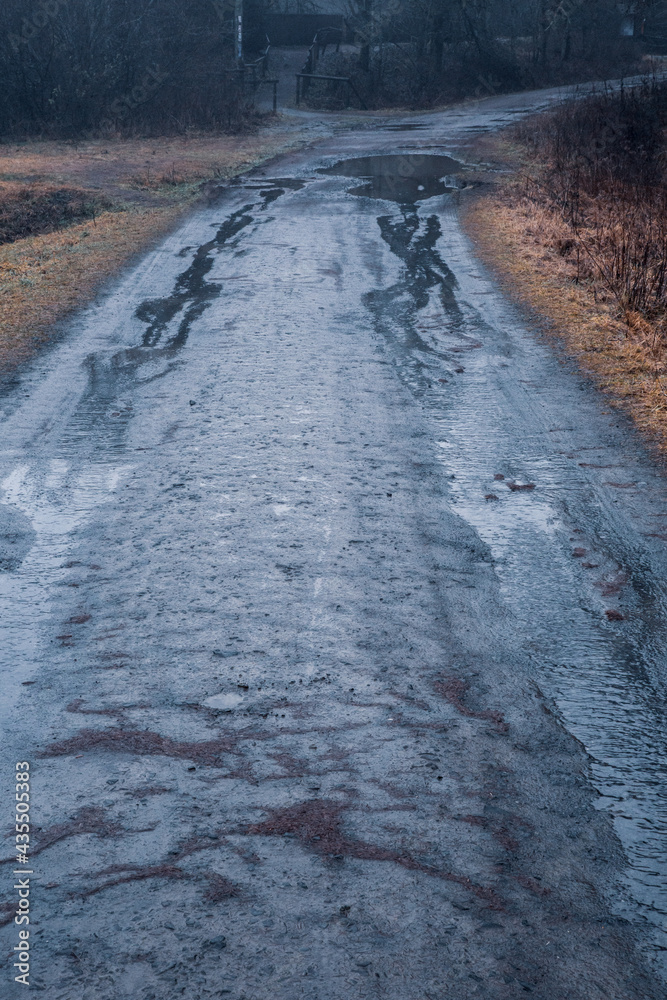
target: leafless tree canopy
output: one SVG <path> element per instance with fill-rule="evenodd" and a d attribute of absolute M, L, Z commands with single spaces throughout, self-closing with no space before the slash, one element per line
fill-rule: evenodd
<path fill-rule="evenodd" d="M 236 128 L 242 123 L 244 98 L 229 71 L 232 61 L 230 6 L 228 0 L 21 0 L 4 0 L 0 14 L 0 127 L 3 132 L 57 132 L 154 127 L 169 130 L 196 127 Z"/>
<path fill-rule="evenodd" d="M 233 0 L 4 0 L 0 12 L 0 130 L 4 133 L 82 133 L 102 130 L 212 128 L 240 128 L 247 110 L 246 96 L 235 80 L 232 29 Z M 624 3 L 613 0 L 350 0 L 348 23 L 356 35 L 358 51 L 342 69 L 359 77 L 358 84 L 371 101 L 426 103 L 446 96 L 522 87 L 599 73 L 615 74 L 644 50 L 667 47 L 667 4 L 662 0 L 638 0 Z M 257 48 L 263 38 L 262 21 L 265 12 L 282 8 L 280 0 L 244 0 L 247 49 Z"/>
<path fill-rule="evenodd" d="M 638 71 L 643 54 L 667 52 L 667 4 L 662 0 L 528 0 L 350 0 L 350 18 L 365 46 L 357 73 L 350 57 L 329 58 L 330 70 L 354 75 L 355 85 L 370 105 L 405 104 L 416 106 L 473 94 L 482 95 L 501 91 L 598 77 L 603 78 Z"/>

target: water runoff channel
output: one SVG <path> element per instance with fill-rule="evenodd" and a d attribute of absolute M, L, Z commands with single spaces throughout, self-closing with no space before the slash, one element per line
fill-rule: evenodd
<path fill-rule="evenodd" d="M 460 334 L 484 348 L 468 354 L 466 395 L 435 416 L 446 439 L 443 460 L 451 474 L 454 509 L 472 525 L 491 550 L 503 593 L 519 631 L 515 642 L 529 652 L 535 667 L 535 680 L 569 732 L 583 744 L 589 756 L 591 779 L 599 795 L 597 807 L 609 811 L 628 860 L 627 877 L 615 906 L 616 914 L 636 924 L 655 972 L 667 980 L 667 792 L 665 782 L 667 727 L 665 711 L 667 622 L 666 565 L 654 566 L 656 550 L 644 550 L 638 534 L 628 525 L 608 523 L 605 510 L 587 486 L 573 483 L 567 464 L 536 453 L 533 429 L 520 440 L 520 417 L 497 420 L 495 415 L 511 396 L 510 382 L 542 375 L 556 364 L 548 349 L 529 334 L 480 268 L 454 219 L 454 208 L 422 263 L 403 257 L 418 282 L 435 287 Z M 348 194 L 397 203 L 406 226 L 414 233 L 417 218 L 435 218 L 428 200 L 469 188 L 466 166 L 448 155 L 406 154 L 350 157 L 321 171 L 355 180 Z M 627 599 L 652 612 L 638 616 L 622 637 L 596 620 L 576 573 L 570 546 L 583 538 L 609 581 L 621 581 Z M 481 496 L 479 482 L 502 463 L 539 466 L 541 488 L 507 514 L 503 504 L 490 504 Z M 407 384 L 418 393 L 435 355 L 446 359 L 446 346 L 420 345 L 414 339 L 409 358 L 397 366 Z M 655 495 L 664 494 L 664 482 L 645 456 L 628 470 L 627 453 L 610 457 L 610 442 L 602 440 L 606 463 L 620 462 L 631 480 L 649 479 Z M 487 377 L 492 357 L 509 345 L 496 343 L 510 330 L 512 365 L 494 366 L 495 379 Z M 649 494 L 632 500 L 635 515 L 646 523 L 656 515 Z M 500 310 L 494 321 L 488 310 Z"/>

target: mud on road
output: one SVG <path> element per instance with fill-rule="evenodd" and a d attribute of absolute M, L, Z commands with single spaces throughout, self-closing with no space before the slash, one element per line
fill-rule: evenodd
<path fill-rule="evenodd" d="M 476 262 L 457 222 L 457 203 L 474 175 L 465 162 L 468 139 L 552 98 L 553 94 L 494 100 L 417 120 L 376 118 L 222 189 L 217 204 L 199 213 L 74 324 L 67 339 L 33 366 L 3 399 L 0 595 L 3 623 L 3 752 L 8 796 L 14 760 L 31 760 L 35 830 L 32 889 L 34 988 L 50 1000 L 231 997 L 235 1000 L 400 1000 L 664 998 L 665 812 L 658 771 L 665 744 L 665 510 L 663 480 L 636 438 L 578 373 L 541 343 Z M 14 947 L 11 842 L 8 836 L 3 897 L 5 953 Z"/>

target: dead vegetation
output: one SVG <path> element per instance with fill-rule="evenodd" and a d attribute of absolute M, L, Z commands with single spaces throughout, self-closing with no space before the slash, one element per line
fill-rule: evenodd
<path fill-rule="evenodd" d="M 517 130 L 520 139 L 530 154 L 531 168 L 524 177 L 524 196 L 557 211 L 568 232 L 554 243 L 560 255 L 576 264 L 576 280 L 596 279 L 615 300 L 629 323 L 640 329 L 642 320 L 650 322 L 654 351 L 664 349 L 667 311 L 667 169 L 664 133 L 667 123 L 667 85 L 649 79 L 641 87 L 605 92 L 583 101 L 568 102 L 555 112 Z"/>
<path fill-rule="evenodd" d="M 239 897 L 242 894 L 240 888 L 218 873 L 211 873 L 208 877 L 208 887 L 203 895 L 205 899 L 212 902 L 221 902 L 226 899 Z"/>
<path fill-rule="evenodd" d="M 121 825 L 109 819 L 105 810 L 97 806 L 85 806 L 67 820 L 43 829 L 36 829 L 36 843 L 30 851 L 34 857 L 53 845 L 71 837 L 87 834 L 93 834 L 101 838 L 116 837 L 121 831 Z"/>
<path fill-rule="evenodd" d="M 103 284 L 140 252 L 150 247 L 214 186 L 300 144 L 304 140 L 298 130 L 285 128 L 249 136 L 193 135 L 155 139 L 93 140 L 82 142 L 35 141 L 0 146 L 0 374 L 7 374 L 51 341 L 59 321 L 94 297 Z"/>
<path fill-rule="evenodd" d="M 42 187 L 35 185 L 21 186 L 4 183 L 0 185 L 0 244 L 10 243 L 29 236 L 54 231 L 87 219 L 94 220 L 101 212 L 110 208 L 112 204 L 105 199 L 93 198 L 87 191 L 46 185 Z"/>
<path fill-rule="evenodd" d="M 648 79 L 638 88 L 604 91 L 590 98 L 572 101 L 519 127 L 497 147 L 503 158 L 513 160 L 515 174 L 489 197 L 480 199 L 466 211 L 467 226 L 486 258 L 504 275 L 512 293 L 549 321 L 550 328 L 558 332 L 581 358 L 586 370 L 630 412 L 640 428 L 662 447 L 667 450 L 667 166 L 665 136 L 667 125 L 667 84 Z"/>
<path fill-rule="evenodd" d="M 90 886 L 83 890 L 72 892 L 70 897 L 88 898 L 120 885 L 149 880 L 176 881 L 188 880 L 204 885 L 203 898 L 209 902 L 218 903 L 243 896 L 241 888 L 216 872 L 188 872 L 173 864 L 164 862 L 156 865 L 125 864 L 111 866 L 101 871 L 92 874 L 93 878 L 105 878 L 106 880 L 94 886 Z"/>
<path fill-rule="evenodd" d="M 156 878 L 170 880 L 178 880 L 188 878 L 188 874 L 176 866 L 167 864 L 158 865 L 115 865 L 97 873 L 97 877 L 112 875 L 119 876 L 95 886 L 91 887 L 77 894 L 80 898 L 87 898 L 117 886 L 139 881 Z"/>

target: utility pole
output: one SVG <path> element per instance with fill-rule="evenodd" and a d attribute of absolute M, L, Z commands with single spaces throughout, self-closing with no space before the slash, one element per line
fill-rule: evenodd
<path fill-rule="evenodd" d="M 235 48 L 235 54 L 238 64 L 242 66 L 243 60 L 243 0 L 235 0 L 234 28 Z"/>

